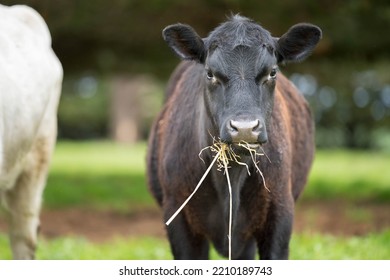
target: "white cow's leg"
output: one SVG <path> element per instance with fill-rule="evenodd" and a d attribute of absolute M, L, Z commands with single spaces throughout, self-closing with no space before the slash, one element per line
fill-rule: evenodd
<path fill-rule="evenodd" d="M 43 141 L 39 141 L 38 145 L 36 144 L 27 159 L 25 167 L 19 176 L 13 188 L 7 191 L 4 195 L 5 206 L 9 216 L 9 223 L 11 247 L 14 259 L 33 259 L 35 255 L 35 250 L 37 243 L 37 239 L 39 224 L 39 218 L 43 191 L 45 185 L 48 168 L 48 161 L 50 150 L 47 146 L 43 145 Z"/>

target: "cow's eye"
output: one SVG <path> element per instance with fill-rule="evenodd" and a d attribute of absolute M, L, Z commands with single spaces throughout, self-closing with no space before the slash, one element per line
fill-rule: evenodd
<path fill-rule="evenodd" d="M 212 80 L 214 77 L 213 73 L 209 70 L 208 69 L 206 75 L 208 80 Z"/>
<path fill-rule="evenodd" d="M 214 75 L 210 70 L 207 70 L 206 75 L 207 79 L 213 84 L 217 84 L 218 80 L 217 79 Z"/>
<path fill-rule="evenodd" d="M 275 79 L 277 74 L 277 69 L 275 68 L 273 68 L 270 73 L 269 76 L 271 79 Z"/>

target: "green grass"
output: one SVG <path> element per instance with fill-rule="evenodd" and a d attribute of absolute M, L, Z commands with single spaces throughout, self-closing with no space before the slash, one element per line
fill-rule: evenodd
<path fill-rule="evenodd" d="M 130 145 L 121 145 L 108 142 L 83 142 L 79 143 L 67 142 L 59 142 L 56 148 L 48 181 L 44 197 L 44 205 L 49 208 L 60 207 L 68 207 L 78 205 L 89 207 L 121 209 L 126 209 L 133 206 L 148 205 L 154 203 L 146 187 L 145 170 L 145 164 L 146 148 L 145 144 Z"/>
<path fill-rule="evenodd" d="M 366 236 L 340 237 L 329 235 L 325 235 L 317 233 L 313 234 L 307 233 L 293 235 L 290 248 L 291 254 L 291 259 L 310 260 L 340 260 L 344 259 L 361 260 L 378 260 L 382 259 L 386 260 L 390 260 L 390 251 L 389 247 L 390 241 L 390 229 L 381 233 L 372 233 Z"/>
<path fill-rule="evenodd" d="M 86 239 L 79 237 L 65 237 L 48 240 L 40 238 L 36 255 L 36 259 L 57 260 L 112 260 L 137 259 L 141 260 L 156 259 L 172 259 L 167 241 L 155 238 L 146 237 L 138 238 L 130 238 L 126 239 L 120 238 L 115 239 L 102 243 L 94 243 Z M 7 235 L 0 234 L 0 259 L 11 259 L 11 252 L 9 246 Z"/>
<path fill-rule="evenodd" d="M 316 152 L 316 156 L 307 187 L 303 195 L 303 199 L 335 199 L 358 200 L 370 200 L 380 202 L 390 202 L 390 153 L 337 150 L 324 150 Z"/>
<path fill-rule="evenodd" d="M 103 243 L 97 244 L 81 238 L 68 238 L 70 237 L 50 240 L 40 240 L 39 246 L 37 252 L 37 259 L 66 260 L 70 259 L 81 260 L 91 259 L 96 260 L 119 260 L 130 259 L 128 260 L 172 259 L 168 243 L 166 240 L 148 237 L 123 239 L 123 238 L 114 239 Z M 390 230 L 380 233 L 376 233 L 361 237 L 339 237 L 327 235 L 305 233 L 301 234 L 294 234 L 291 242 L 290 255 L 290 259 L 299 260 L 340 260 L 344 259 L 357 260 L 371 260 L 390 259 L 390 251 L 388 246 L 390 243 Z M 0 259 L 10 259 L 11 255 L 8 245 L 8 241 L 5 235 L 0 234 Z M 213 249 L 211 255 L 211 259 L 221 259 Z"/>

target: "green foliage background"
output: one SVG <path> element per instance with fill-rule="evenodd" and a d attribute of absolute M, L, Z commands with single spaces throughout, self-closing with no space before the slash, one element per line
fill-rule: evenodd
<path fill-rule="evenodd" d="M 302 63 L 281 67 L 282 72 L 290 77 L 294 74 L 303 75 L 303 88 L 314 79 L 314 91 L 306 95 L 313 109 L 317 126 L 317 144 L 321 147 L 340 147 L 372 149 L 390 149 L 388 144 L 384 144 L 383 138 L 390 138 L 390 78 L 388 71 L 390 60 L 390 35 L 390 5 L 388 1 L 346 0 L 322 1 L 300 0 L 279 1 L 237 0 L 201 0 L 197 1 L 167 0 L 144 1 L 140 0 L 95 0 L 92 4 L 88 1 L 68 0 L 2 0 L 5 5 L 28 4 L 40 12 L 48 24 L 53 38 L 53 47 L 63 64 L 65 71 L 64 89 L 59 114 L 61 138 L 71 139 L 104 138 L 109 137 L 110 123 L 109 105 L 111 94 L 109 84 L 116 76 L 125 73 L 131 76 L 146 74 L 165 84 L 178 60 L 162 40 L 161 31 L 165 26 L 178 22 L 190 24 L 203 38 L 231 14 L 239 13 L 260 23 L 276 37 L 281 36 L 291 26 L 299 22 L 310 22 L 322 27 L 323 37 L 312 56 Z M 86 77 L 91 77 L 96 80 L 99 87 L 97 93 L 86 98 L 77 88 L 77 83 Z M 142 121 L 140 129 L 145 140 L 151 121 Z M 164 88 L 155 93 L 156 100 L 160 101 Z M 160 108 L 156 107 L 151 112 L 155 115 Z"/>

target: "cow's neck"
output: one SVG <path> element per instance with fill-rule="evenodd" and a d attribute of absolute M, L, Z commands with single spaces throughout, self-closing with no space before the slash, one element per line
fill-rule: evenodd
<path fill-rule="evenodd" d="M 213 186 L 218 194 L 218 198 L 219 202 L 222 206 L 223 212 L 223 218 L 226 230 L 228 231 L 230 211 L 230 198 L 229 187 L 226 174 L 230 175 L 229 176 L 232 194 L 232 230 L 234 234 L 237 223 L 239 212 L 242 205 L 240 200 L 242 189 L 244 188 L 248 178 L 248 173 L 246 167 L 233 162 L 229 163 L 228 173 L 224 170 L 217 170 L 216 165 L 213 169 L 211 174 Z M 242 159 L 247 161 L 250 167 L 251 162 L 247 159 Z"/>

